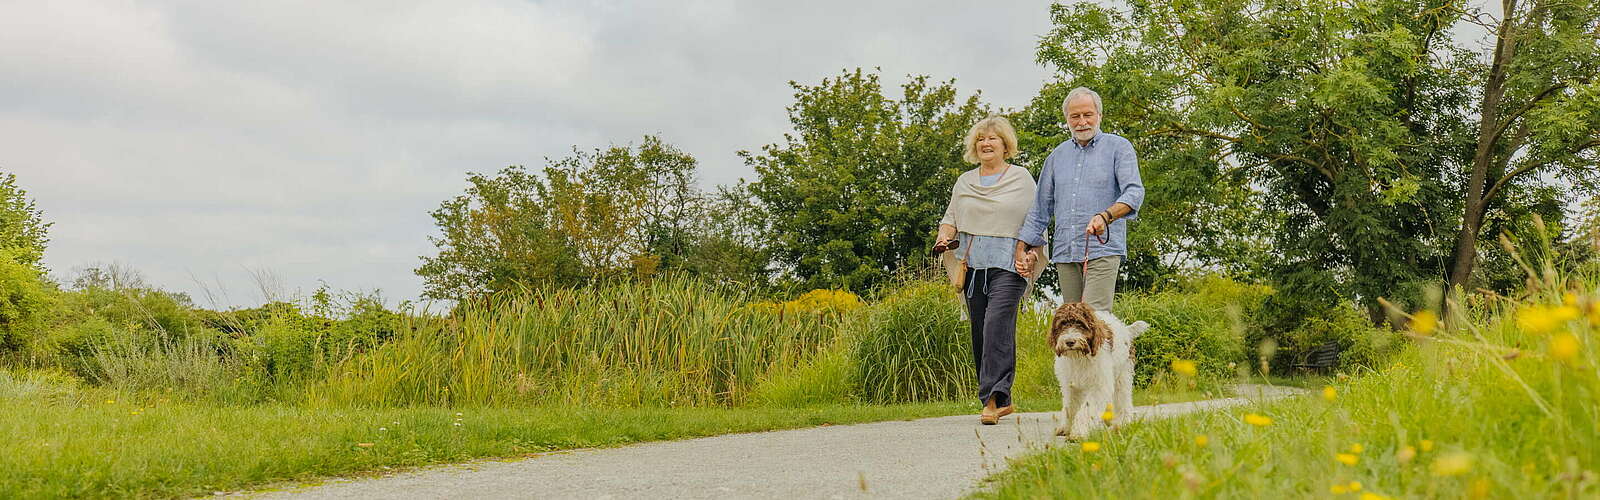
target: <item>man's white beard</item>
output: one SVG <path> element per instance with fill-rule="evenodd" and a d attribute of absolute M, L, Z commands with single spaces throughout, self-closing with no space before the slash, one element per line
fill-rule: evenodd
<path fill-rule="evenodd" d="M 1100 133 L 1100 126 L 1096 125 L 1089 130 L 1081 132 L 1076 130 L 1071 131 L 1074 139 L 1081 142 L 1085 142 L 1091 139 L 1095 136 Z"/>

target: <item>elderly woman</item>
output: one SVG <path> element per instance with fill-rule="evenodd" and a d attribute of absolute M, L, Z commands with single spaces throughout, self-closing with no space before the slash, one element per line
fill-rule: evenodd
<path fill-rule="evenodd" d="M 990 426 L 1015 410 L 1011 400 L 1011 388 L 1015 374 L 1015 330 L 1020 301 L 1036 276 L 1020 273 L 1015 264 L 1016 235 L 1033 203 L 1036 192 L 1035 181 L 1027 169 L 1006 163 L 1019 152 L 1015 130 L 1005 117 L 989 116 L 973 125 L 966 137 L 964 160 L 979 166 L 959 176 L 952 190 L 951 200 L 940 223 L 935 251 L 941 251 L 954 283 L 961 288 L 970 320 L 972 348 L 978 376 L 978 396 L 983 405 L 980 422 Z"/>

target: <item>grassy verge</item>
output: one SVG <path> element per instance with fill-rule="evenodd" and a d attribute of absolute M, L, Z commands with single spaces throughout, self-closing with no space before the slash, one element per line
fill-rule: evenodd
<path fill-rule="evenodd" d="M 218 407 L 156 401 L 107 400 L 74 402 L 7 402 L 8 411 L 0 414 L 0 435 L 17 437 L 0 456 L 0 498 L 75 497 L 159 498 L 199 495 L 279 481 L 345 475 L 389 467 L 455 462 L 488 457 L 515 457 L 537 452 L 743 432 L 936 416 L 972 412 L 971 404 L 927 403 L 888 406 L 835 406 L 804 409 L 649 409 L 498 408 L 324 409 L 289 406 Z"/>
<path fill-rule="evenodd" d="M 1333 381 L 1329 391 L 1316 396 L 1177 419 L 1138 423 L 1115 432 L 1091 436 L 1088 443 L 1064 446 L 1019 461 L 996 478 L 993 490 L 977 494 L 984 498 L 1136 498 L 1169 497 L 1232 498 L 1594 498 L 1600 495 L 1600 424 L 1600 345 L 1595 336 L 1600 327 L 1600 280 L 1591 278 L 1537 286 L 1525 299 L 1457 307 L 1452 328 L 1433 332 L 1432 313 L 1416 315 L 1417 341 L 1380 370 Z"/>
<path fill-rule="evenodd" d="M 9 410 L 0 414 L 0 435 L 18 436 L 0 456 L 0 498 L 69 497 L 165 498 L 204 495 L 214 491 L 243 489 L 283 481 L 310 481 L 329 476 L 354 475 L 391 468 L 503 457 L 514 458 L 540 452 L 734 433 L 977 413 L 977 402 L 935 402 L 876 406 L 830 405 L 802 408 L 417 408 L 365 409 L 287 405 L 222 406 L 205 403 L 172 401 L 159 395 L 131 396 L 112 390 L 62 385 L 50 376 L 14 375 L 0 371 L 0 400 Z M 1019 399 L 1023 411 L 1058 411 L 1058 399 Z M 1201 392 L 1138 393 L 1162 401 L 1200 399 Z"/>

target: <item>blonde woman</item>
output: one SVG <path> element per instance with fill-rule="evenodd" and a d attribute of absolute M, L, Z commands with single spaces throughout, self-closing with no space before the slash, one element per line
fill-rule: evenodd
<path fill-rule="evenodd" d="M 979 422 L 990 426 L 1015 410 L 1010 397 L 1015 373 L 1015 330 L 1020 301 L 1030 288 L 1031 280 L 1037 276 L 1020 273 L 1015 264 L 1016 235 L 1035 199 L 1036 182 L 1027 169 L 1006 163 L 1019 152 L 1015 130 L 1005 117 L 989 116 L 973 125 L 965 139 L 964 160 L 979 166 L 959 176 L 952 190 L 951 200 L 940 223 L 935 250 L 944 252 L 943 259 L 952 271 L 952 282 L 959 282 L 970 320 L 972 348 L 978 376 L 978 394 L 983 407 Z"/>

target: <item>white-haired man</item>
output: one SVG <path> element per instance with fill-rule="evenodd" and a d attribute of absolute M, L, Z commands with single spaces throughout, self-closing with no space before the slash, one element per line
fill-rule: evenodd
<path fill-rule="evenodd" d="M 1024 273 L 1039 265 L 1031 249 L 1045 244 L 1045 230 L 1054 228 L 1050 258 L 1057 268 L 1063 298 L 1068 301 L 1083 301 L 1096 310 L 1111 311 L 1119 268 L 1126 254 L 1127 220 L 1135 219 L 1145 195 L 1133 146 L 1126 138 L 1099 131 L 1103 108 L 1101 97 L 1092 90 L 1081 87 L 1070 90 L 1062 108 L 1073 137 L 1055 148 L 1047 158 L 1039 178 L 1034 205 L 1026 217 L 1017 237 L 1015 264 Z"/>

